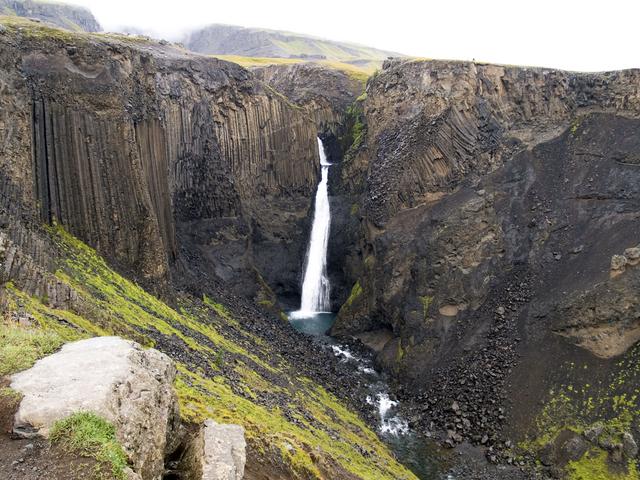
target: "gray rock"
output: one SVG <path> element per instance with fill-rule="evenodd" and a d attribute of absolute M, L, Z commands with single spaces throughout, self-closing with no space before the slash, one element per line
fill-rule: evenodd
<path fill-rule="evenodd" d="M 203 480 L 241 480 L 244 475 L 244 469 L 246 461 L 246 444 L 244 436 L 244 430 L 240 425 L 218 424 L 212 420 L 206 420 L 204 426 L 204 433 Z"/>
<path fill-rule="evenodd" d="M 587 440 L 594 444 L 597 444 L 598 439 L 604 430 L 604 426 L 600 423 L 596 423 L 584 431 L 584 435 Z"/>
<path fill-rule="evenodd" d="M 623 271 L 627 263 L 627 259 L 628 258 L 623 255 L 613 255 L 611 259 L 611 270 L 618 271 Z"/>
<path fill-rule="evenodd" d="M 23 397 L 14 420 L 14 432 L 33 431 L 46 437 L 54 422 L 79 411 L 92 411 L 112 422 L 116 428 L 117 436 L 129 458 L 135 471 L 144 479 L 160 478 L 164 469 L 165 449 L 168 437 L 173 437 L 179 423 L 177 398 L 172 386 L 176 373 L 173 360 L 155 349 L 143 350 L 140 345 L 117 337 L 98 337 L 66 344 L 59 352 L 39 360 L 33 367 L 12 377 L 11 388 L 21 393 Z"/>
<path fill-rule="evenodd" d="M 626 259 L 628 264 L 635 265 L 640 262 L 640 247 L 634 247 L 632 248 L 627 248 L 624 252 L 624 256 Z"/>
<path fill-rule="evenodd" d="M 585 439 L 577 434 L 576 434 L 565 442 L 562 446 L 562 452 L 563 456 L 571 460 L 576 461 L 580 459 L 587 450 L 589 445 Z"/>
<path fill-rule="evenodd" d="M 625 456 L 631 459 L 635 458 L 638 453 L 638 446 L 633 436 L 629 432 L 625 432 L 622 437 L 623 445 L 623 449 Z"/>

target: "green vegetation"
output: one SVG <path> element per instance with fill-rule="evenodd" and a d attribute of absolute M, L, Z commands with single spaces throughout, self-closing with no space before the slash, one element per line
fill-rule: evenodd
<path fill-rule="evenodd" d="M 366 138 L 367 129 L 364 123 L 364 117 L 363 113 L 361 95 L 358 99 L 351 104 L 347 109 L 345 117 L 345 133 L 339 138 L 339 142 L 344 153 L 344 161 L 347 162 L 352 159 L 363 144 Z M 364 97 L 366 100 L 366 93 Z"/>
<path fill-rule="evenodd" d="M 33 40 L 52 39 L 66 42 L 76 40 L 80 40 L 89 36 L 83 32 L 74 32 L 59 28 L 52 27 L 41 23 L 35 22 L 23 17 L 13 16 L 0 16 L 0 23 L 13 33 L 18 32 L 25 37 Z"/>
<path fill-rule="evenodd" d="M 347 307 L 347 308 L 351 306 L 356 299 L 362 295 L 363 291 L 363 290 L 360 284 L 359 279 L 353 286 L 349 296 L 342 307 L 341 308 Z"/>
<path fill-rule="evenodd" d="M 58 443 L 69 451 L 88 457 L 94 458 L 99 462 L 110 466 L 113 477 L 124 480 L 127 463 L 127 456 L 117 440 L 114 426 L 106 420 L 91 412 L 77 412 L 65 419 L 57 421 L 51 429 L 50 436 L 52 443 Z"/>
<path fill-rule="evenodd" d="M 607 458 L 608 458 L 607 452 L 601 449 L 598 448 L 587 451 L 579 460 L 569 462 L 567 468 L 568 480 L 639 480 L 636 464 L 631 461 L 626 472 L 615 472 L 609 467 Z"/>
<path fill-rule="evenodd" d="M 18 33 L 24 37 L 33 40 L 55 40 L 67 43 L 72 42 L 76 43 L 102 39 L 119 41 L 134 44 L 145 44 L 154 43 L 154 40 L 144 36 L 138 36 L 114 33 L 91 33 L 82 31 L 79 27 L 72 22 L 68 21 L 68 29 L 58 28 L 42 23 L 35 22 L 27 18 L 15 16 L 0 16 L 0 23 L 4 26 L 12 33 Z"/>
<path fill-rule="evenodd" d="M 40 358 L 55 351 L 66 341 L 54 331 L 43 330 L 35 328 L 22 328 L 16 324 L 2 323 L 0 326 L 0 377 L 18 372 L 29 368 Z"/>
<path fill-rule="evenodd" d="M 433 301 L 433 296 L 420 296 L 418 297 L 421 302 L 423 307 L 423 312 L 425 321 L 428 317 L 428 312 L 429 308 Z"/>
<path fill-rule="evenodd" d="M 206 297 L 201 300 L 185 296 L 178 297 L 173 308 L 112 270 L 96 252 L 59 227 L 49 227 L 49 232 L 64 260 L 55 274 L 55 280 L 73 288 L 77 295 L 72 311 L 52 308 L 38 298 L 29 296 L 12 285 L 5 285 L 3 299 L 7 311 L 21 311 L 31 315 L 37 329 L 67 341 L 94 335 L 119 335 L 149 346 L 169 344 L 189 361 L 177 362 L 178 373 L 175 385 L 181 408 L 181 414 L 186 421 L 199 421 L 207 418 L 244 425 L 250 447 L 259 454 L 277 457 L 297 475 L 307 478 L 318 477 L 318 464 L 335 465 L 361 478 L 410 479 L 416 478 L 394 459 L 388 449 L 357 415 L 344 406 L 336 397 L 300 374 L 297 368 L 269 349 L 268 344 L 245 330 L 219 299 Z"/>
<path fill-rule="evenodd" d="M 250 57 L 235 55 L 223 55 L 215 54 L 214 57 L 234 63 L 238 64 L 246 68 L 274 65 L 290 65 L 304 63 L 315 63 L 331 69 L 342 71 L 352 78 L 364 84 L 375 69 L 370 67 L 365 68 L 335 60 L 311 60 L 300 58 L 259 57 Z"/>
<path fill-rule="evenodd" d="M 18 403 L 22 398 L 22 395 L 18 392 L 8 387 L 2 387 L 0 390 L 0 401 L 6 400 L 13 404 L 17 407 Z"/>
<path fill-rule="evenodd" d="M 578 365 L 568 362 L 558 366 L 558 370 L 570 382 L 558 385 L 549 392 L 546 403 L 536 418 L 535 432 L 533 436 L 519 445 L 522 450 L 536 454 L 557 438 L 558 434 L 564 430 L 568 430 L 582 434 L 598 423 L 602 428 L 602 432 L 595 443 L 607 442 L 621 444 L 623 432 L 632 432 L 640 419 L 640 362 L 640 346 L 636 345 L 626 352 L 616 365 L 608 380 L 590 380 L 588 364 Z M 580 459 L 567 465 L 567 473 L 571 480 L 597 480 L 604 479 L 639 480 L 637 466 L 634 460 L 625 459 L 623 463 L 624 471 L 618 472 L 609 468 L 608 453 L 595 445 Z"/>

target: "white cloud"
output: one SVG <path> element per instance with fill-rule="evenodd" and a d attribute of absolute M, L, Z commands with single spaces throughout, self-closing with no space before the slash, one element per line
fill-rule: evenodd
<path fill-rule="evenodd" d="M 186 29 L 209 23 L 222 23 L 287 30 L 338 40 L 354 42 L 412 55 L 436 58 L 472 59 L 502 63 L 545 66 L 578 70 L 601 70 L 640 67 L 640 37 L 637 23 L 640 16 L 640 3 L 636 0 L 583 1 L 567 0 L 506 1 L 488 0 L 456 0 L 422 1 L 397 0 L 373 1 L 326 0 L 316 3 L 287 0 L 75 0 L 72 2 L 89 7 L 107 30 L 124 25 L 140 27 L 172 40 Z"/>

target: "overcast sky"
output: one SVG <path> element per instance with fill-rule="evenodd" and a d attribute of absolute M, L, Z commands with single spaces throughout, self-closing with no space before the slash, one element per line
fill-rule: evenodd
<path fill-rule="evenodd" d="M 353 42 L 412 55 L 433 58 L 462 59 L 514 64 L 544 66 L 586 71 L 640 67 L 640 0 L 534 0 L 530 1 L 464 0 L 383 0 L 326 0 L 319 2 L 289 0 L 70 0 L 74 3 L 89 7 L 106 30 L 114 30 L 119 26 L 128 25 L 154 31 L 165 38 L 174 40 L 183 30 L 209 23 L 219 23 L 287 30 L 337 40 Z"/>

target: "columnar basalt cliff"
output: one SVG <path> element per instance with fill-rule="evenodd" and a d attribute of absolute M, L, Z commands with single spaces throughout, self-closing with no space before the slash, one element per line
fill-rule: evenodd
<path fill-rule="evenodd" d="M 177 235 L 212 263 L 207 269 L 248 297 L 256 294 L 255 268 L 265 273 L 269 284 L 289 283 L 286 288 L 295 290 L 299 273 L 299 250 L 303 249 L 303 228 L 318 173 L 314 123 L 309 117 L 254 79 L 245 69 L 226 62 L 189 55 L 174 48 L 142 43 L 135 47 L 119 41 L 103 42 L 79 36 L 65 38 L 65 34 L 57 31 L 54 41 L 17 27 L 17 35 L 2 36 L 3 85 L 5 137 L 2 160 L 11 179 L 21 179 L 20 202 L 38 207 L 43 221 L 56 220 L 106 256 L 151 279 L 165 279 L 178 256 Z M 26 141 L 33 130 L 33 153 Z"/>
<path fill-rule="evenodd" d="M 35 360 L 71 341 L 89 337 L 117 335 L 157 349 L 177 362 L 176 388 L 183 422 L 189 427 L 208 419 L 245 426 L 247 442 L 246 478 L 412 479 L 416 476 L 400 465 L 363 419 L 372 417 L 353 372 L 323 348 L 265 309 L 277 312 L 274 293 L 298 290 L 311 199 L 318 177 L 317 127 L 312 117 L 237 65 L 188 53 L 176 47 L 115 35 L 75 34 L 19 19 L 1 17 L 0 42 L 0 264 L 1 410 L 0 449 L 11 453 L 0 459 L 2 473 L 19 469 L 6 460 L 24 458 L 24 445 L 6 435 L 7 400 L 4 376 L 30 367 Z M 177 468 L 188 454 L 187 434 L 177 438 L 163 460 L 167 479 L 187 475 Z M 33 448 L 64 471 L 38 470 L 49 478 L 75 478 L 40 439 Z"/>
<path fill-rule="evenodd" d="M 593 421 L 626 418 L 621 424 L 628 430 L 636 423 L 638 377 L 632 367 L 638 337 L 637 296 L 632 294 L 640 235 L 640 138 L 640 70 L 585 75 L 544 69 L 439 61 L 388 61 L 383 71 L 368 82 L 366 99 L 360 103 L 366 136 L 353 146 L 341 167 L 341 193 L 353 205 L 339 244 L 358 244 L 357 250 L 345 254 L 344 269 L 353 286 L 332 330 L 335 335 L 355 335 L 378 350 L 378 362 L 395 375 L 409 403 L 416 426 L 448 432 L 446 441 L 453 446 L 465 439 L 494 450 L 487 455 L 497 461 L 496 446 L 508 459 L 514 440 L 540 436 L 540 446 L 550 447 L 563 426 L 576 432 Z M 572 470 L 567 455 L 558 454 L 549 464 Z M 614 385 L 605 380 L 607 374 L 626 379 Z M 630 399 L 628 405 L 618 406 L 619 397 Z"/>

